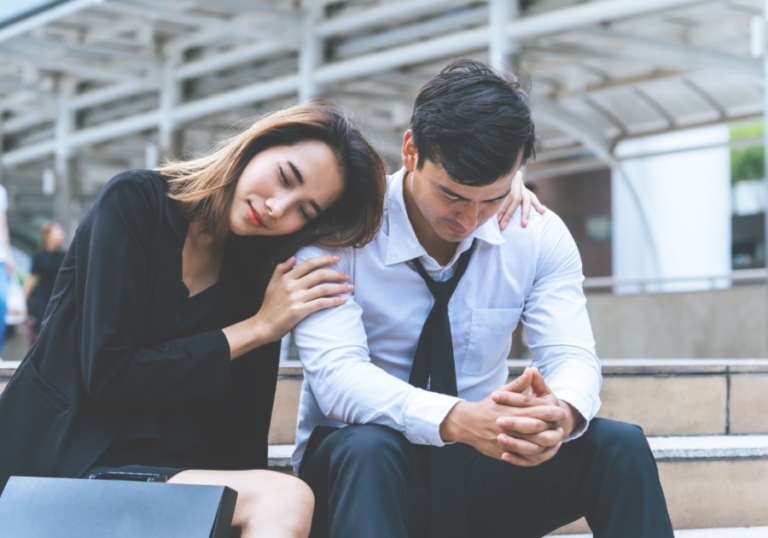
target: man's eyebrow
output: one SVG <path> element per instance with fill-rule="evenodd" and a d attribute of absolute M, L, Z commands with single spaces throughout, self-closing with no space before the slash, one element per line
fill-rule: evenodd
<path fill-rule="evenodd" d="M 448 188 L 441 185 L 437 186 L 444 192 L 449 195 L 460 199 L 466 201 L 470 201 L 470 200 L 454 192 Z M 503 199 L 507 197 L 511 191 L 511 189 L 504 194 L 498 197 L 488 200 L 484 200 L 484 202 L 489 203 L 498 201 Z"/>
<path fill-rule="evenodd" d="M 296 177 L 299 183 L 299 184 L 303 185 L 304 183 L 303 177 L 297 168 L 291 161 L 287 161 L 288 164 L 291 169 Z"/>
<path fill-rule="evenodd" d="M 454 192 L 448 188 L 443 186 L 444 185 L 438 185 L 439 188 L 445 193 L 453 197 L 455 197 L 461 200 L 467 201 L 471 201 L 470 200 Z"/>
<path fill-rule="evenodd" d="M 501 200 L 505 198 L 510 194 L 511 190 L 510 188 L 505 194 L 490 200 L 486 200 L 484 201 L 489 203 Z"/>

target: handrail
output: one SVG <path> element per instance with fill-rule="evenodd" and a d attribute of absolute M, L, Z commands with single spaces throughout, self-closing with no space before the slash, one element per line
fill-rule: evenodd
<path fill-rule="evenodd" d="M 710 289 L 726 288 L 732 284 L 761 283 L 768 280 L 768 269 L 761 268 L 738 270 L 725 274 L 717 275 L 670 277 L 623 278 L 609 277 L 593 277 L 585 278 L 583 285 L 584 290 L 598 290 L 613 289 L 617 287 L 630 287 L 635 286 L 639 287 L 641 293 L 667 291 L 659 288 L 666 284 L 680 284 L 690 282 L 700 282 L 707 281 Z"/>

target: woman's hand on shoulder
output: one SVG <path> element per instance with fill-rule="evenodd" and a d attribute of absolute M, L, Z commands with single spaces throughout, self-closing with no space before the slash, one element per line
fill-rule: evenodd
<path fill-rule="evenodd" d="M 546 207 L 540 202 L 537 196 L 523 184 L 522 174 L 519 170 L 514 177 L 510 193 L 503 202 L 497 214 L 500 229 L 504 230 L 515 211 L 522 203 L 522 212 L 521 223 L 523 227 L 527 227 L 528 219 L 533 206 L 541 215 L 546 211 Z"/>
<path fill-rule="evenodd" d="M 354 288 L 349 282 L 350 277 L 342 272 L 322 268 L 339 262 L 341 258 L 337 255 L 325 255 L 308 259 L 294 268 L 296 258 L 292 257 L 285 262 L 277 266 L 269 283 L 262 306 L 255 318 L 268 341 L 279 340 L 304 318 L 317 311 L 346 303 L 346 298 L 341 295 L 351 292 Z"/>

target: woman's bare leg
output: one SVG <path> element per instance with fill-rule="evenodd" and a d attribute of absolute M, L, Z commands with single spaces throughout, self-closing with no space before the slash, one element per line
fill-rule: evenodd
<path fill-rule="evenodd" d="M 211 485 L 226 486 L 238 492 L 237 502 L 233 519 L 233 526 L 241 529 L 241 538 L 307 538 L 310 531 L 314 506 L 314 497 L 309 487 L 297 478 L 281 473 L 261 470 L 233 471 L 187 470 L 179 473 L 172 477 L 168 482 L 179 484 Z"/>

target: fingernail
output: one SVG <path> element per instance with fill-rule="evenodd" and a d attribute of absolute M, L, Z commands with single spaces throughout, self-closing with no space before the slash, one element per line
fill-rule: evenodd
<path fill-rule="evenodd" d="M 349 275 L 345 275 L 345 279 L 348 281 L 352 280 L 351 279 L 351 276 Z"/>
<path fill-rule="evenodd" d="M 505 435 L 501 434 L 503 435 L 499 435 L 498 440 L 503 444 L 507 444 L 508 439 Z"/>
<path fill-rule="evenodd" d="M 341 297 L 340 300 L 341 303 L 345 303 L 347 301 L 346 297 Z"/>
<path fill-rule="evenodd" d="M 497 419 L 497 422 L 496 422 L 499 427 L 504 427 L 505 425 L 505 420 L 502 418 Z"/>
<path fill-rule="evenodd" d="M 347 287 L 347 289 L 352 290 L 354 289 L 354 285 L 348 284 Z"/>
<path fill-rule="evenodd" d="M 341 257 L 338 255 L 334 255 L 333 258 L 336 261 L 340 261 Z"/>
<path fill-rule="evenodd" d="M 493 393 L 491 396 L 492 400 L 497 401 L 499 401 L 498 400 L 500 396 L 498 393 Z"/>
<path fill-rule="evenodd" d="M 506 462 L 510 462 L 510 457 L 508 453 L 504 453 L 502 456 L 502 460 Z"/>

